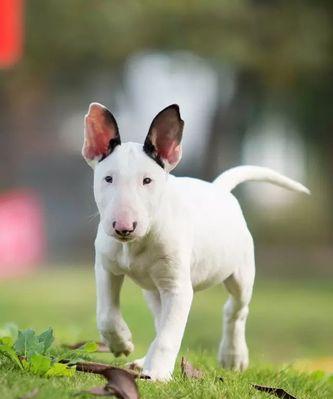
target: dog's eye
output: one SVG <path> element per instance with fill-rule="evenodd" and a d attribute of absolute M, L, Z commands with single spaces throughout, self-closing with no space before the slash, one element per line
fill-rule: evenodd
<path fill-rule="evenodd" d="M 112 183 L 113 181 L 113 180 L 112 176 L 107 176 L 103 179 L 108 183 Z"/>
<path fill-rule="evenodd" d="M 151 183 L 152 181 L 152 179 L 147 177 L 143 179 L 143 185 L 146 185 Z"/>

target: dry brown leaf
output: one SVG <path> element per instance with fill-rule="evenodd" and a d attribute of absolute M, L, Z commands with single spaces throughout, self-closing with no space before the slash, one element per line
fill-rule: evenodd
<path fill-rule="evenodd" d="M 150 377 L 130 368 L 122 368 L 110 365 L 110 364 L 99 363 L 93 362 L 78 362 L 74 365 L 76 366 L 76 370 L 82 372 L 87 372 L 97 374 L 102 374 L 103 376 L 104 371 L 110 369 L 123 370 L 132 375 L 136 378 L 145 379 L 150 379 Z"/>
<path fill-rule="evenodd" d="M 121 399 L 139 399 L 139 393 L 137 385 L 135 381 L 135 376 L 127 371 L 122 369 L 108 369 L 103 372 L 104 377 L 107 378 L 108 381 L 105 387 L 106 390 L 113 392 L 113 395 Z"/>
<path fill-rule="evenodd" d="M 89 390 L 79 392 L 78 395 L 87 393 L 96 396 L 115 396 L 115 394 L 113 390 L 112 389 L 108 389 L 108 386 L 106 385 L 104 386 L 99 386 L 88 389 Z"/>
<path fill-rule="evenodd" d="M 92 362 L 78 362 L 74 365 L 76 366 L 76 370 L 81 372 L 85 372 L 97 374 L 100 374 L 105 370 L 109 368 L 111 368 L 115 367 L 109 364 L 100 363 Z"/>
<path fill-rule="evenodd" d="M 181 360 L 181 367 L 182 375 L 187 378 L 192 379 L 201 379 L 204 377 L 204 373 L 202 370 L 194 368 L 190 362 L 184 357 L 182 357 Z"/>
<path fill-rule="evenodd" d="M 277 397 L 283 399 L 297 399 L 296 397 L 291 395 L 283 389 L 281 388 L 277 388 L 264 386 L 253 384 L 251 385 L 256 389 L 260 391 L 266 392 L 276 396 Z"/>
<path fill-rule="evenodd" d="M 87 372 L 102 375 L 107 381 L 106 385 L 100 387 L 96 387 L 84 392 L 99 396 L 114 396 L 120 399 L 138 399 L 139 395 L 138 388 L 134 378 L 147 378 L 132 370 L 124 369 L 107 364 L 91 362 L 78 362 L 76 365 L 76 371 Z"/>
<path fill-rule="evenodd" d="M 141 374 L 138 372 L 134 370 L 130 369 L 125 369 L 108 364 L 92 362 L 79 362 L 75 364 L 77 372 L 78 371 L 104 375 L 104 371 L 109 370 L 123 370 L 132 375 L 136 378 L 147 379 L 149 379 L 149 377 Z"/>

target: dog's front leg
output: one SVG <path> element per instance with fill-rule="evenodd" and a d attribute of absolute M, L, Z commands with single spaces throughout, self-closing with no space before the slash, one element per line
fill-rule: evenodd
<path fill-rule="evenodd" d="M 190 283 L 174 289 L 165 290 L 161 289 L 160 292 L 162 309 L 162 313 L 156 338 L 150 347 L 145 359 L 144 368 L 143 373 L 149 375 L 154 380 L 166 381 L 171 378 L 175 363 L 180 347 L 189 312 L 191 306 L 193 295 L 193 291 Z"/>
<path fill-rule="evenodd" d="M 120 356 L 121 354 L 128 355 L 135 349 L 132 341 L 131 333 L 120 312 L 119 302 L 120 292 L 124 277 L 123 275 L 115 275 L 106 269 L 108 261 L 101 255 L 96 253 L 95 271 L 97 294 L 97 326 L 102 338 L 109 346 L 111 352 L 116 356 Z"/>

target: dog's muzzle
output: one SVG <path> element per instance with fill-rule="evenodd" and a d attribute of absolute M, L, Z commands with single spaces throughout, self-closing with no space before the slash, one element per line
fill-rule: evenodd
<path fill-rule="evenodd" d="M 119 239 L 123 241 L 127 241 L 131 239 L 132 238 L 132 234 L 135 230 L 137 226 L 137 222 L 133 222 L 132 227 L 132 229 L 124 228 L 116 228 L 118 227 L 116 221 L 114 221 L 112 225 L 114 229 L 115 234 L 117 237 Z"/>

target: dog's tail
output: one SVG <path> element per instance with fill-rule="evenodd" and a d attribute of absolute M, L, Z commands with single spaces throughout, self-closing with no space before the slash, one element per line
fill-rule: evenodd
<path fill-rule="evenodd" d="M 218 184 L 226 190 L 231 191 L 238 185 L 246 181 L 257 181 L 268 182 L 273 184 L 293 191 L 305 193 L 310 195 L 310 190 L 300 183 L 293 180 L 275 171 L 265 167 L 253 166 L 247 165 L 249 166 L 241 166 L 230 169 L 223 173 L 213 181 Z"/>

